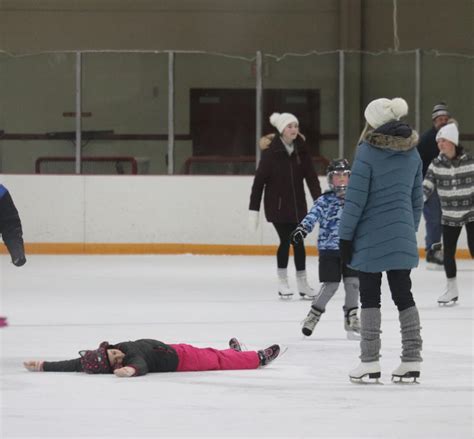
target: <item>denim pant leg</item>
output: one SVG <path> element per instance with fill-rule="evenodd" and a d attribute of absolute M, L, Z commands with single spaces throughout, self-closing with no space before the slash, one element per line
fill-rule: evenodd
<path fill-rule="evenodd" d="M 435 190 L 425 203 L 423 209 L 423 213 L 425 220 L 426 233 L 425 240 L 425 249 L 429 250 L 434 243 L 441 242 L 442 229 L 441 222 L 441 206 L 438 194 Z"/>

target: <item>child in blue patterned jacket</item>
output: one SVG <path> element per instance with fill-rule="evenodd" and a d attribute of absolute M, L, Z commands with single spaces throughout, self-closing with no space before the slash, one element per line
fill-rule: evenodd
<path fill-rule="evenodd" d="M 322 284 L 319 293 L 314 298 L 309 312 L 303 323 L 302 331 L 305 336 L 310 336 L 325 310 L 327 304 L 338 289 L 342 277 L 345 291 L 344 318 L 344 325 L 348 339 L 359 339 L 360 326 L 358 316 L 359 284 L 358 273 L 342 263 L 339 248 L 339 224 L 344 204 L 345 192 L 351 172 L 349 162 L 345 159 L 335 159 L 329 165 L 327 171 L 328 184 L 330 189 L 317 199 L 311 209 L 292 234 L 292 240 L 297 243 L 303 240 L 313 229 L 318 221 L 320 225 L 317 245 L 319 253 L 319 279 Z"/>

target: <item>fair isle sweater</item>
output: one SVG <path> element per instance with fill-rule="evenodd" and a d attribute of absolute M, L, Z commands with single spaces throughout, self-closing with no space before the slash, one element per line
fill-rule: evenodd
<path fill-rule="evenodd" d="M 426 199 L 430 197 L 436 188 L 440 199 L 442 212 L 442 224 L 448 226 L 461 227 L 467 223 L 474 221 L 474 159 L 467 153 L 462 152 L 451 160 L 442 154 L 433 160 L 429 167 L 423 182 L 424 195 Z"/>

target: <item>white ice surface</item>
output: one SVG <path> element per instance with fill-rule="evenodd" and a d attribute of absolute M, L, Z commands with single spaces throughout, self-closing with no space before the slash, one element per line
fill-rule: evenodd
<path fill-rule="evenodd" d="M 349 382 L 347 372 L 358 364 L 359 342 L 346 340 L 342 318 L 343 292 L 340 287 L 312 337 L 303 339 L 299 325 L 309 309 L 310 302 L 298 300 L 284 302 L 277 299 L 275 289 L 275 257 L 167 256 L 30 256 L 27 266 L 17 268 L 10 264 L 7 256 L 0 256 L 0 313 L 9 317 L 10 326 L 1 330 L 1 421 L 0 434 L 1 438 L 32 437 L 60 438 L 219 437 L 417 438 L 473 438 L 473 261 L 458 261 L 458 277 L 461 293 L 458 306 L 440 308 L 435 302 L 444 285 L 444 273 L 427 271 L 423 264 L 412 275 L 414 293 L 421 315 L 424 343 L 421 385 L 398 385 L 390 382 L 390 371 L 399 364 L 400 340 L 397 312 L 391 300 L 385 279 L 383 284 L 382 385 L 357 385 Z M 258 349 L 277 342 L 288 345 L 288 352 L 268 367 L 258 370 L 152 374 L 136 378 L 118 378 L 112 375 L 93 376 L 76 373 L 32 373 L 22 369 L 22 361 L 29 359 L 61 360 L 76 357 L 79 349 L 95 348 L 103 339 L 113 342 L 143 338 L 154 338 L 171 343 L 185 342 L 204 347 L 226 348 L 228 340 L 235 335 L 250 349 Z M 317 259 L 308 257 L 308 269 L 313 285 L 317 286 Z"/>

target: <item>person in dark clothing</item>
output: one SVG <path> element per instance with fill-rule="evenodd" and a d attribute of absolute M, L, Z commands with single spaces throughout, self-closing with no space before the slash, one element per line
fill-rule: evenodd
<path fill-rule="evenodd" d="M 441 242 L 442 229 L 441 222 L 441 204 L 436 190 L 429 199 L 425 202 L 423 210 L 423 215 L 425 219 L 426 231 L 425 241 L 426 261 L 428 269 L 437 269 L 441 270 L 443 267 L 443 254 Z M 436 135 L 440 128 L 447 124 L 450 116 L 446 103 L 440 102 L 434 106 L 432 113 L 433 126 L 421 135 L 417 148 L 423 163 L 422 173 L 424 178 L 431 162 L 440 154 L 436 140 Z"/>
<path fill-rule="evenodd" d="M 0 184 L 0 233 L 10 255 L 13 264 L 18 267 L 23 266 L 26 262 L 21 221 L 16 207 L 8 190 L 4 185 Z M 6 317 L 0 315 L 0 327 L 8 326 Z"/>
<path fill-rule="evenodd" d="M 26 262 L 24 247 L 22 225 L 17 209 L 8 190 L 4 185 L 0 184 L 0 233 L 11 257 L 12 263 L 16 266 L 23 266 Z"/>
<path fill-rule="evenodd" d="M 304 187 L 305 180 L 314 201 L 321 195 L 319 180 L 313 165 L 309 150 L 305 144 L 305 138 L 299 131 L 298 119 L 291 113 L 273 113 L 270 118 L 271 124 L 276 128 L 277 132 L 266 136 L 261 139 L 260 144 L 262 155 L 254 180 L 251 192 L 249 208 L 249 227 L 254 232 L 258 227 L 261 200 L 264 192 L 264 208 L 267 221 L 272 223 L 278 234 L 280 242 L 277 253 L 278 291 L 280 298 L 290 299 L 294 293 L 289 287 L 287 269 L 291 242 L 290 235 L 307 213 L 307 206 Z M 304 242 L 293 243 L 298 292 L 302 298 L 312 299 L 316 293 L 308 284 L 306 272 L 306 256 Z"/>
<path fill-rule="evenodd" d="M 30 360 L 24 362 L 24 366 L 27 370 L 37 372 L 83 372 L 91 374 L 114 374 L 119 377 L 141 376 L 148 373 L 167 372 L 256 369 L 261 366 L 265 366 L 277 358 L 280 352 L 280 346 L 276 344 L 260 351 L 243 351 L 240 343 L 236 338 L 232 338 L 229 342 L 230 349 L 220 350 L 212 348 L 199 348 L 186 344 L 166 344 L 157 340 L 150 339 L 122 342 L 112 345 L 105 341 L 101 343 L 98 349 L 79 351 L 80 358 L 62 361 L 51 361 Z"/>

